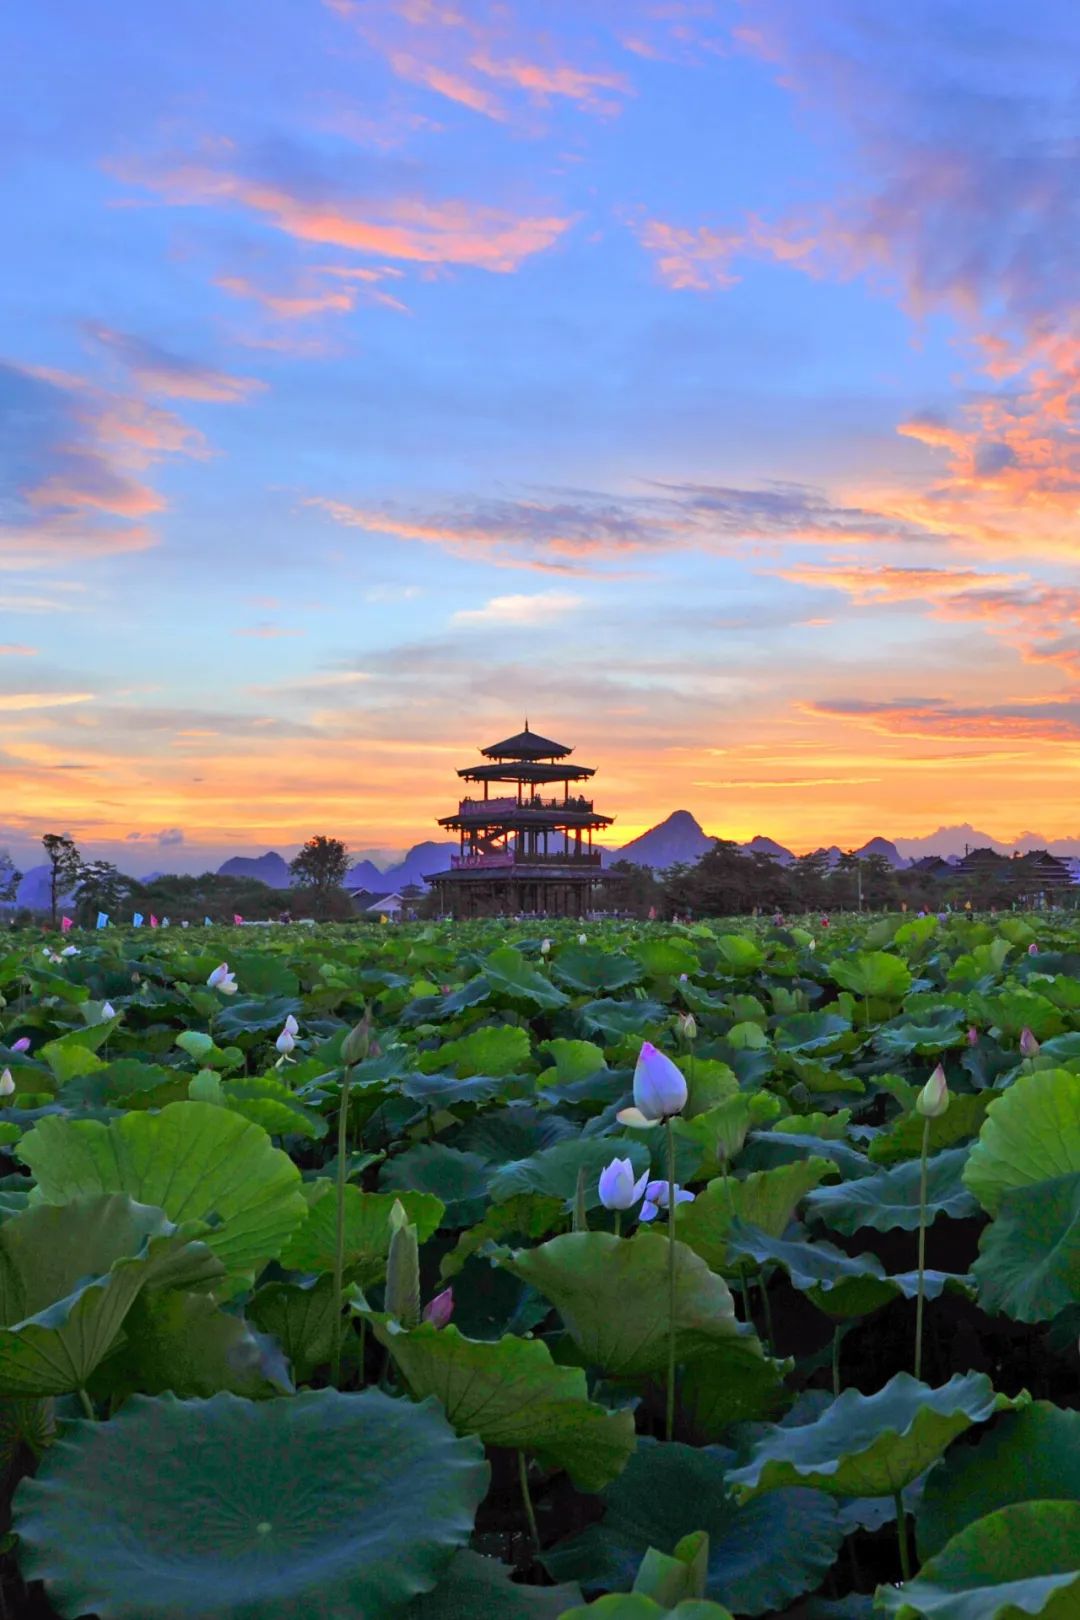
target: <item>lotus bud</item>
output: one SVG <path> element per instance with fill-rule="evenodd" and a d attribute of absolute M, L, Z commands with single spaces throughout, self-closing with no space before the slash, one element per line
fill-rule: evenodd
<path fill-rule="evenodd" d="M 584 932 L 578 935 L 578 944 L 584 947 L 587 943 L 587 936 Z"/>
<path fill-rule="evenodd" d="M 645 1199 L 640 1214 L 640 1219 L 644 1222 L 652 1221 L 660 1211 L 668 1209 L 670 1185 L 667 1180 L 653 1180 L 648 1183 L 645 1192 Z M 674 1188 L 674 1200 L 676 1205 L 694 1201 L 695 1195 L 676 1184 Z"/>
<path fill-rule="evenodd" d="M 4 1097 L 8 1097 L 15 1093 L 16 1087 L 15 1082 L 9 1069 L 5 1068 L 0 1076 L 0 1096 Z"/>
<path fill-rule="evenodd" d="M 979 1041 L 979 1033 L 976 1027 L 972 1025 L 967 1029 L 967 1044 L 971 1047 L 977 1046 Z"/>
<path fill-rule="evenodd" d="M 110 1002 L 106 1001 L 102 1004 L 101 1013 L 101 1023 L 110 1020 L 117 1016 L 115 1010 Z"/>
<path fill-rule="evenodd" d="M 686 1080 L 674 1062 L 647 1041 L 642 1045 L 635 1069 L 633 1084 L 634 1106 L 620 1111 L 616 1117 L 621 1123 L 639 1128 L 655 1125 L 680 1113 L 686 1104 L 688 1095 Z"/>
<path fill-rule="evenodd" d="M 607 1210 L 630 1210 L 641 1198 L 649 1179 L 648 1169 L 635 1181 L 632 1160 L 615 1158 L 601 1172 L 598 1185 L 600 1201 Z"/>
<path fill-rule="evenodd" d="M 299 1029 L 298 1022 L 292 1014 L 288 1014 L 284 1022 L 284 1030 L 294 1037 L 299 1033 Z"/>
<path fill-rule="evenodd" d="M 351 1067 L 365 1060 L 369 1054 L 371 1043 L 371 1023 L 369 1011 L 365 1011 L 364 1017 L 346 1034 L 341 1047 L 341 1058 L 344 1066 Z"/>
<path fill-rule="evenodd" d="M 1040 1044 L 1029 1027 L 1025 1026 L 1021 1032 L 1019 1040 L 1019 1052 L 1024 1059 L 1032 1059 L 1040 1052 Z"/>
<path fill-rule="evenodd" d="M 1038 955 L 1039 951 L 1038 945 L 1034 942 L 1029 944 L 1027 954 L 1032 957 Z"/>
<path fill-rule="evenodd" d="M 679 983 L 688 983 L 688 975 L 685 971 L 679 975 Z"/>
<path fill-rule="evenodd" d="M 11 1048 L 12 1052 L 25 1052 L 29 1050 L 31 1042 L 29 1037 L 22 1037 L 14 1042 Z"/>
<path fill-rule="evenodd" d="M 400 1200 L 395 1199 L 389 1218 L 391 1232 L 387 1264 L 387 1277 L 384 1302 L 386 1311 L 407 1328 L 415 1327 L 420 1322 L 420 1290 L 418 1240 L 416 1226 L 410 1223 Z"/>
<path fill-rule="evenodd" d="M 72 944 L 67 946 L 59 953 L 61 957 L 72 957 L 81 954 L 78 946 Z"/>
<path fill-rule="evenodd" d="M 292 1051 L 296 1044 L 292 1034 L 285 1027 L 278 1036 L 275 1042 L 276 1049 L 283 1057 L 287 1057 Z"/>
<path fill-rule="evenodd" d="M 808 942 L 807 949 L 811 952 L 816 952 L 816 940 L 812 937 Z"/>
<path fill-rule="evenodd" d="M 550 954 L 551 948 L 551 940 L 545 937 L 541 942 L 540 951 L 541 956 L 546 958 Z"/>
<path fill-rule="evenodd" d="M 677 1022 L 678 1033 L 681 1039 L 688 1043 L 692 1043 L 697 1037 L 698 1031 L 694 1016 L 690 1011 L 678 1015 Z"/>
<path fill-rule="evenodd" d="M 916 1111 L 925 1118 L 930 1119 L 944 1115 L 948 1108 L 950 1098 L 945 1073 L 942 1065 L 938 1064 L 928 1080 L 918 1094 L 915 1105 Z"/>
<path fill-rule="evenodd" d="M 422 1320 L 429 1323 L 437 1329 L 441 1329 L 448 1325 L 452 1317 L 454 1306 L 453 1286 L 448 1286 L 445 1290 L 434 1296 L 424 1308 L 422 1314 Z"/>

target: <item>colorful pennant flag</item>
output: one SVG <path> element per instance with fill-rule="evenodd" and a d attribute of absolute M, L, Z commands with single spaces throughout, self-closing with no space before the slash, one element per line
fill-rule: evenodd
<path fill-rule="evenodd" d="M 109 922 L 109 914 L 98 911 L 96 926 L 98 930 L 102 929 L 108 926 Z"/>
<path fill-rule="evenodd" d="M 150 927 L 155 928 L 159 926 L 158 919 L 154 914 L 150 914 Z"/>
<path fill-rule="evenodd" d="M 244 918 L 239 914 L 234 913 L 233 918 L 233 924 L 237 926 L 243 925 Z"/>
<path fill-rule="evenodd" d="M 142 927 L 144 920 L 143 916 L 141 913 L 135 912 L 132 921 L 134 927 Z"/>
<path fill-rule="evenodd" d="M 61 928 L 63 933 L 67 933 L 74 925 L 72 919 L 64 915 L 61 920 Z"/>
<path fill-rule="evenodd" d="M 212 919 L 208 916 L 204 916 L 204 926 L 212 926 Z"/>

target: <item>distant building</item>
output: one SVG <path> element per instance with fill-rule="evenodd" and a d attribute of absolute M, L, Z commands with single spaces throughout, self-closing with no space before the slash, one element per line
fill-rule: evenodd
<path fill-rule="evenodd" d="M 459 853 L 452 856 L 449 869 L 428 876 L 442 910 L 460 917 L 523 913 L 583 916 L 591 907 L 593 888 L 600 875 L 601 853 L 593 848 L 593 832 L 611 825 L 614 818 L 595 812 L 593 800 L 570 786 L 587 782 L 595 773 L 593 768 L 567 763 L 573 749 L 531 731 L 526 720 L 523 732 L 481 750 L 484 762 L 460 769 L 457 774 L 468 783 L 482 784 L 482 796 L 465 796 L 454 813 L 439 820 L 439 825 L 459 833 Z"/>

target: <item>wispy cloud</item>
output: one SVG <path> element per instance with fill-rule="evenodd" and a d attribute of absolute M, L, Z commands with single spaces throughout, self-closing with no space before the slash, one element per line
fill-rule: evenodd
<path fill-rule="evenodd" d="M 153 341 L 103 326 L 87 327 L 87 334 L 129 371 L 137 383 L 149 393 L 210 403 L 231 404 L 243 402 L 267 386 L 258 379 L 233 375 L 173 353 Z"/>
<path fill-rule="evenodd" d="M 95 694 L 88 692 L 20 692 L 16 693 L 0 693 L 0 710 L 7 712 L 65 707 L 93 701 Z"/>
<path fill-rule="evenodd" d="M 571 594 L 552 591 L 530 595 L 526 594 L 512 594 L 492 598 L 480 608 L 460 610 L 453 615 L 455 622 L 499 624 L 521 626 L 550 624 L 579 609 L 583 604 L 583 599 Z"/>
<path fill-rule="evenodd" d="M 0 656 L 35 656 L 39 650 L 35 647 L 20 643 L 0 644 Z"/>

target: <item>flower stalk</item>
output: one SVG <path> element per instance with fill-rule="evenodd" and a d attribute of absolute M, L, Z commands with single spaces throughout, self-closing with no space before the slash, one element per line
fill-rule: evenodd
<path fill-rule="evenodd" d="M 917 1380 L 921 1378 L 925 1289 L 925 1263 L 928 1163 L 931 1120 L 943 1116 L 949 1105 L 949 1093 L 943 1068 L 939 1063 L 915 1100 L 915 1109 L 924 1119 L 921 1145 L 918 1244 L 917 1267 L 918 1274 L 915 1336 L 914 1375 Z M 902 1543 L 906 1553 L 906 1538 Z"/>
<path fill-rule="evenodd" d="M 675 1407 L 676 1322 L 675 1226 L 677 1201 L 675 1179 L 675 1143 L 671 1117 L 666 1120 L 668 1187 L 668 1312 L 669 1316 L 665 1432 L 665 1439 L 670 1442 L 673 1438 Z"/>

